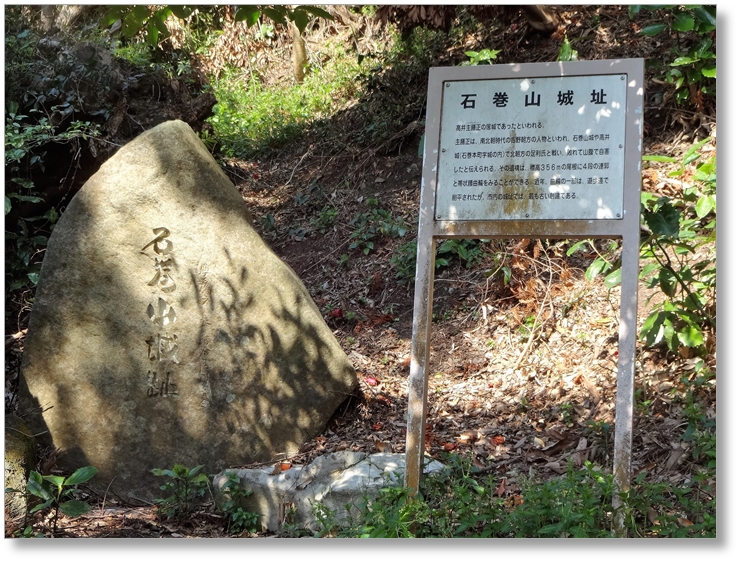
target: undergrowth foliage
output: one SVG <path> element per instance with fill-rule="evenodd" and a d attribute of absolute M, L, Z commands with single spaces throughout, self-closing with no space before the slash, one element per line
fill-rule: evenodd
<path fill-rule="evenodd" d="M 427 475 L 422 481 L 418 496 L 408 489 L 390 485 L 380 489 L 377 498 L 364 496 L 356 507 L 360 513 L 353 517 L 350 504 L 341 516 L 321 505 L 314 507 L 319 527 L 316 536 L 331 537 L 394 538 L 604 538 L 612 536 L 612 500 L 615 490 L 614 475 L 587 460 L 581 468 L 570 465 L 562 476 L 542 481 L 522 478 L 517 492 L 508 491 L 506 479 L 474 468 L 469 457 L 450 453 L 442 459 L 447 466 L 443 471 Z M 622 496 L 628 511 L 627 527 L 631 536 L 712 537 L 716 535 L 715 504 L 707 505 L 703 497 L 707 490 L 707 473 L 699 471 L 691 486 L 684 487 L 663 483 L 647 483 L 644 472 L 638 476 L 632 489 Z M 659 515 L 653 506 L 663 506 Z M 711 471 L 713 466 L 710 460 L 705 467 Z"/>
<path fill-rule="evenodd" d="M 52 538 L 57 532 L 58 522 L 60 512 L 69 517 L 78 517 L 90 511 L 90 505 L 85 501 L 77 498 L 78 486 L 88 481 L 98 473 L 97 469 L 91 465 L 78 469 L 68 477 L 57 475 L 44 475 L 32 470 L 29 475 L 27 486 L 27 495 L 43 500 L 28 511 L 29 515 L 49 509 L 52 509 L 51 524 L 51 534 Z M 34 536 L 27 526 L 22 536 L 28 537 Z M 14 490 L 5 490 L 12 492 L 18 492 Z"/>
<path fill-rule="evenodd" d="M 694 164 L 694 171 L 680 197 L 673 200 L 648 193 L 642 193 L 643 216 L 647 231 L 641 240 L 642 256 L 647 263 L 640 273 L 648 288 L 659 287 L 666 298 L 663 302 L 655 303 L 639 334 L 649 347 L 663 343 L 674 353 L 683 348 L 692 348 L 701 356 L 713 350 L 716 327 L 716 257 L 715 253 L 716 235 L 716 156 L 702 159 L 701 148 L 712 139 L 708 138 L 691 146 L 680 162 L 680 168 L 669 175 L 679 177 L 687 174 L 687 166 Z M 672 158 L 645 156 L 645 160 L 677 161 Z"/>
<path fill-rule="evenodd" d="M 228 481 L 220 488 L 225 500 L 220 509 L 227 519 L 226 528 L 231 533 L 239 533 L 245 531 L 256 531 L 259 526 L 260 514 L 246 510 L 242 505 L 243 501 L 252 494 L 251 490 L 247 491 L 241 487 L 241 482 L 239 476 L 233 473 L 227 473 Z"/>
<path fill-rule="evenodd" d="M 352 250 L 357 249 L 361 250 L 364 255 L 368 255 L 374 248 L 374 240 L 379 236 L 390 238 L 402 238 L 406 233 L 408 229 L 402 218 L 393 216 L 387 211 L 379 207 L 377 199 L 371 198 L 366 201 L 370 208 L 370 212 L 357 213 L 350 223 L 354 230 L 351 235 L 352 242 L 348 248 Z"/>
<path fill-rule="evenodd" d="M 6 259 L 5 279 L 7 288 L 12 291 L 33 289 L 36 285 L 44 251 L 50 234 L 59 216 L 59 210 L 45 203 L 45 195 L 38 189 L 37 180 L 52 171 L 46 169 L 49 146 L 66 146 L 78 154 L 83 143 L 99 134 L 99 126 L 90 121 L 75 118 L 79 113 L 103 100 L 111 83 L 106 72 L 92 64 L 83 64 L 72 50 L 59 49 L 57 44 L 41 37 L 23 22 L 22 7 L 6 8 L 5 37 L 5 171 L 5 195 L 4 204 L 6 220 L 5 237 Z"/>
<path fill-rule="evenodd" d="M 170 492 L 169 496 L 157 500 L 158 512 L 167 518 L 176 517 L 180 518 L 189 516 L 199 504 L 200 499 L 210 492 L 210 481 L 207 475 L 200 472 L 205 465 L 200 465 L 190 468 L 176 463 L 172 469 L 165 469 L 155 468 L 150 471 L 156 476 L 166 477 L 165 483 L 160 486 L 161 491 Z"/>
<path fill-rule="evenodd" d="M 658 155 L 647 155 L 642 158 L 647 162 L 665 162 L 679 164 L 679 168 L 667 175 L 684 179 L 682 192 L 676 197 L 661 196 L 645 191 L 641 194 L 642 212 L 641 216 L 642 232 L 640 247 L 642 266 L 639 276 L 647 289 L 659 289 L 663 298 L 648 297 L 651 309 L 641 328 L 639 336 L 648 347 L 664 346 L 673 353 L 692 354 L 702 357 L 714 351 L 716 338 L 716 156 L 713 149 L 707 152 L 701 150 L 714 139 L 709 137 L 689 147 L 682 159 Z M 615 244 L 609 251 L 599 254 L 585 273 L 590 280 L 604 273 L 607 286 L 613 287 L 621 283 L 621 261 L 619 257 L 610 257 L 617 248 Z M 592 242 L 582 241 L 570 247 L 569 254 L 584 245 Z"/>
<path fill-rule="evenodd" d="M 706 100 L 713 98 L 716 94 L 715 82 L 716 78 L 716 6 L 691 5 L 687 6 L 669 5 L 632 5 L 629 9 L 629 15 L 631 19 L 643 10 L 654 11 L 663 16 L 661 22 L 648 25 L 641 30 L 640 34 L 646 36 L 669 35 L 673 46 L 671 52 L 674 57 L 672 61 L 649 61 L 649 64 L 656 65 L 663 70 L 663 76 L 667 85 L 674 85 L 674 91 L 664 91 L 657 94 L 660 98 L 674 96 L 678 105 L 685 105 L 690 102 L 701 111 L 704 107 Z"/>

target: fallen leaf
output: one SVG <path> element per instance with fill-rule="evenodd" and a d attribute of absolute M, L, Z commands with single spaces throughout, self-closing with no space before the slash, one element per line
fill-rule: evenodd
<path fill-rule="evenodd" d="M 557 441 L 563 440 L 566 436 L 555 429 L 551 428 L 546 430 L 547 435 L 553 439 Z"/>
<path fill-rule="evenodd" d="M 512 510 L 516 507 L 524 503 L 524 498 L 520 495 L 514 495 L 505 499 L 504 504 L 508 510 Z"/>
<path fill-rule="evenodd" d="M 558 474 L 564 474 L 566 470 L 562 468 L 559 462 L 555 461 L 551 461 L 544 465 L 544 467 L 549 469 L 557 473 Z"/>
<path fill-rule="evenodd" d="M 377 431 L 383 428 L 383 423 L 382 423 L 379 422 L 372 425 L 372 429 L 375 431 Z"/>
<path fill-rule="evenodd" d="M 558 453 L 567 448 L 568 448 L 577 443 L 576 439 L 570 438 L 566 438 L 544 449 L 543 448 L 543 452 L 550 456 L 553 456 Z"/>
<path fill-rule="evenodd" d="M 677 517 L 677 522 L 681 525 L 685 527 L 693 525 L 693 523 L 689 520 L 681 517 Z"/>
<path fill-rule="evenodd" d="M 496 488 L 496 493 L 498 497 L 502 497 L 506 490 L 506 484 L 507 480 L 504 476 L 501 483 L 497 489 Z"/>
<path fill-rule="evenodd" d="M 467 430 L 460 434 L 458 438 L 459 440 L 467 443 L 476 440 L 478 437 L 478 432 L 474 430 Z"/>
<path fill-rule="evenodd" d="M 451 451 L 457 448 L 457 444 L 455 443 L 449 442 L 445 442 L 443 445 L 444 449 L 448 451 Z"/>
<path fill-rule="evenodd" d="M 379 316 L 371 319 L 370 324 L 373 327 L 384 323 L 393 321 L 396 318 L 392 315 L 387 314 L 385 315 Z"/>
<path fill-rule="evenodd" d="M 648 518 L 653 525 L 660 525 L 660 520 L 659 522 L 658 514 L 654 508 L 650 507 L 649 506 L 647 514 Z"/>
<path fill-rule="evenodd" d="M 500 445 L 504 443 L 505 442 L 505 438 L 500 435 L 496 435 L 498 436 L 494 436 L 491 440 L 492 444 L 496 445 Z"/>
<path fill-rule="evenodd" d="M 665 465 L 664 471 L 668 472 L 672 470 L 679 462 L 683 458 L 686 453 L 686 451 L 680 447 L 673 450 L 670 456 Z"/>

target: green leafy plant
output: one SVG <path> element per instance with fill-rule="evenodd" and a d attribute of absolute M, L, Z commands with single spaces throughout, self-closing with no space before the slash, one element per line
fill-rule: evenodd
<path fill-rule="evenodd" d="M 614 486 L 612 475 L 601 472 L 587 461 L 583 469 L 577 470 L 570 465 L 564 478 L 548 480 L 541 483 L 525 482 L 522 486 L 522 503 L 510 512 L 502 517 L 500 532 L 516 537 L 558 538 L 564 537 L 585 538 L 609 537 L 611 524 L 609 517 Z"/>
<path fill-rule="evenodd" d="M 395 249 L 391 257 L 391 263 L 396 271 L 396 278 L 407 281 L 415 278 L 417 246 L 416 239 L 400 245 Z"/>
<path fill-rule="evenodd" d="M 683 175 L 690 163 L 697 166 L 692 177 L 693 183 L 684 190 L 680 198 L 674 200 L 649 193 L 642 193 L 643 215 L 647 233 L 641 240 L 642 257 L 648 261 L 639 274 L 649 288 L 658 287 L 667 298 L 653 306 L 639 334 L 650 347 L 664 342 L 670 350 L 675 352 L 682 346 L 702 352 L 705 347 L 707 335 L 713 334 L 716 328 L 715 294 L 716 290 L 716 260 L 714 246 L 716 242 L 716 156 L 711 156 L 702 162 L 700 148 L 711 139 L 706 139 L 693 145 L 685 154 L 678 170 L 669 174 L 675 176 Z M 657 160 L 666 161 L 666 157 L 645 156 L 645 160 Z"/>
<path fill-rule="evenodd" d="M 336 219 L 339 213 L 338 209 L 336 207 L 325 205 L 321 210 L 318 217 L 315 217 L 311 222 L 311 226 L 323 234 L 332 229 L 336 223 Z"/>
<path fill-rule="evenodd" d="M 25 527 L 21 530 L 20 528 L 13 533 L 13 537 L 18 538 L 45 538 L 45 536 L 42 532 L 38 531 L 34 531 L 33 527 L 29 525 Z"/>
<path fill-rule="evenodd" d="M 640 331 L 640 336 L 648 346 L 666 345 L 670 351 L 677 352 L 682 347 L 691 349 L 700 355 L 706 353 L 708 341 L 713 340 L 716 326 L 716 156 L 712 155 L 702 160 L 701 148 L 712 139 L 707 138 L 691 146 L 682 159 L 658 155 L 645 155 L 642 160 L 677 163 L 680 167 L 668 176 L 685 176 L 691 164 L 696 168 L 692 176 L 693 183 L 688 184 L 677 199 L 646 192 L 641 193 L 643 232 L 640 245 L 641 258 L 645 263 L 639 275 L 649 289 L 659 288 L 665 298 L 653 305 Z M 601 252 L 586 270 L 586 277 L 591 280 L 603 273 L 608 288 L 621 283 L 621 258 L 610 259 Z M 580 241 L 569 248 L 568 256 L 589 242 L 595 250 L 592 241 Z"/>
<path fill-rule="evenodd" d="M 70 143 L 88 139 L 98 133 L 97 127 L 88 122 L 74 121 L 61 133 L 51 124 L 46 116 L 39 118 L 34 122 L 27 115 L 21 114 L 17 102 L 9 101 L 6 116 L 5 139 L 5 170 L 9 177 L 5 195 L 5 212 L 6 218 L 17 204 L 39 204 L 45 201 L 36 188 L 29 171 L 38 168 L 43 174 L 45 152 L 41 148 L 51 143 Z M 48 236 L 59 216 L 55 208 L 51 207 L 41 211 L 39 215 L 14 216 L 15 223 L 6 225 L 5 239 L 8 253 L 6 257 L 6 276 L 10 276 L 8 288 L 12 291 L 28 286 L 35 287 L 40 269 L 42 254 L 48 242 Z"/>
<path fill-rule="evenodd" d="M 707 473 L 696 473 L 683 485 L 679 486 L 666 482 L 647 482 L 647 472 L 642 472 L 637 475 L 630 489 L 623 497 L 626 507 L 626 524 L 631 531 L 631 535 L 637 537 L 669 537 L 674 538 L 697 537 L 716 537 L 716 494 L 711 485 L 711 480 Z M 712 479 L 717 475 L 712 471 Z"/>
<path fill-rule="evenodd" d="M 361 538 L 410 538 L 415 536 L 412 526 L 417 519 L 419 503 L 415 502 L 408 489 L 393 487 L 380 488 L 379 497 L 371 501 L 366 496 L 363 500 L 361 507 L 364 522 L 358 530 L 357 536 Z"/>
<path fill-rule="evenodd" d="M 559 405 L 558 408 L 560 411 L 562 421 L 565 425 L 572 426 L 573 406 L 570 402 L 566 402 Z"/>
<path fill-rule="evenodd" d="M 214 152 L 224 157 L 248 158 L 259 152 L 273 151 L 301 136 L 307 127 L 320 126 L 322 120 L 353 96 L 355 75 L 358 67 L 355 58 L 337 46 L 330 49 L 323 44 L 312 48 L 310 72 L 301 75 L 300 81 L 287 87 L 283 84 L 264 85 L 260 72 L 259 64 L 249 57 L 238 67 L 228 65 L 209 79 L 217 103 L 209 120 L 214 131 L 203 135 Z M 334 17 L 321 7 L 308 5 L 288 6 L 275 5 L 201 6 L 111 6 L 99 24 L 105 28 L 121 21 L 122 43 L 138 43 L 143 39 L 151 50 L 164 48 L 177 69 L 177 75 L 190 76 L 195 65 L 195 55 L 201 54 L 217 41 L 227 21 L 244 22 L 251 31 L 247 43 L 262 42 L 269 43 L 288 26 L 295 26 L 301 37 L 315 17 L 330 21 Z M 165 21 L 178 20 L 185 38 L 187 58 L 183 59 L 182 51 L 164 42 L 171 35 Z"/>
<path fill-rule="evenodd" d="M 449 266 L 452 259 L 457 258 L 464 267 L 469 268 L 481 262 L 485 253 L 482 245 L 489 240 L 459 239 L 446 239 L 437 249 L 435 264 L 435 268 L 444 267 Z"/>
<path fill-rule="evenodd" d="M 564 475 L 543 481 L 522 477 L 515 487 L 521 490 L 516 493 L 509 492 L 500 477 L 480 470 L 473 465 L 471 456 L 446 453 L 440 459 L 445 465 L 445 469 L 423 477 L 418 495 L 402 487 L 389 484 L 374 497 L 364 496 L 356 506 L 346 505 L 347 515 L 343 518 L 319 503 L 313 507 L 319 524 L 318 536 L 345 537 L 421 537 L 582 538 L 606 538 L 612 535 L 612 501 L 615 490 L 614 475 L 587 460 L 581 468 L 570 464 Z M 697 458 L 702 460 L 704 468 L 693 474 L 690 481 L 679 485 L 663 482 L 648 482 L 644 472 L 639 475 L 628 492 L 621 494 L 626 514 L 625 523 L 629 536 L 711 537 L 716 535 L 716 503 L 712 486 L 715 478 L 714 458 L 716 443 L 709 424 L 697 419 L 702 428 L 696 431 Z M 594 432 L 608 434 L 612 428 L 607 424 L 596 423 L 591 427 Z M 660 523 L 654 523 L 647 514 L 660 512 Z"/>
<path fill-rule="evenodd" d="M 535 329 L 537 329 L 541 326 L 537 322 L 537 318 L 535 315 L 531 315 L 524 319 L 521 325 L 517 329 L 517 337 L 520 342 L 524 342 L 528 340 Z"/>
<path fill-rule="evenodd" d="M 467 455 L 445 454 L 441 459 L 446 469 L 423 478 L 420 488 L 422 503 L 416 509 L 423 517 L 418 526 L 417 536 L 432 537 L 480 537 L 485 538 L 497 536 L 498 531 L 493 524 L 499 518 L 504 501 L 496 492 L 497 484 L 493 475 L 480 473 L 472 464 L 472 458 Z"/>
<path fill-rule="evenodd" d="M 473 267 L 481 262 L 486 254 L 484 244 L 489 240 L 461 239 L 448 239 L 437 246 L 435 257 L 435 270 L 439 270 L 450 266 L 456 262 L 467 268 Z M 396 271 L 396 278 L 407 281 L 415 278 L 417 248 L 417 242 L 414 240 L 398 246 L 391 257 L 391 263 Z M 488 275 L 492 275 L 500 271 L 505 278 L 505 283 L 509 280 L 511 272 L 507 266 L 503 266 L 485 273 Z"/>
<path fill-rule="evenodd" d="M 565 62 L 578 60 L 578 51 L 573 49 L 567 35 L 565 35 L 563 43 L 558 54 L 557 61 L 561 61 Z"/>
<path fill-rule="evenodd" d="M 715 96 L 714 81 L 716 77 L 716 6 L 704 5 L 673 6 L 669 5 L 632 5 L 629 9 L 630 19 L 642 10 L 659 11 L 667 16 L 669 23 L 662 22 L 649 25 L 640 31 L 640 35 L 655 36 L 666 30 L 675 32 L 677 45 L 671 50 L 675 57 L 664 73 L 666 82 L 675 86 L 677 104 L 692 99 L 698 105 L 702 105 L 698 94 Z"/>
<path fill-rule="evenodd" d="M 408 489 L 389 484 L 381 488 L 375 496 L 364 494 L 355 507 L 352 503 L 343 506 L 346 512 L 343 518 L 338 517 L 338 514 L 320 503 L 313 506 L 313 511 L 318 527 L 316 535 L 320 537 L 395 538 L 411 538 L 417 535 L 411 527 L 419 523 L 424 504 L 416 499 Z M 359 512 L 357 516 L 353 516 L 353 512 Z"/>
<path fill-rule="evenodd" d="M 245 158 L 277 150 L 300 137 L 307 131 L 318 131 L 319 135 L 325 119 L 358 93 L 359 87 L 356 78 L 359 67 L 355 58 L 335 46 L 320 45 L 314 48 L 317 56 L 327 59 L 326 63 L 308 73 L 302 83 L 268 85 L 247 70 L 227 68 L 216 78 L 212 80 L 213 92 L 217 99 L 217 103 L 209 120 L 213 128 L 219 151 L 223 156 Z"/>
<path fill-rule="evenodd" d="M 271 213 L 269 213 L 264 216 L 262 220 L 262 224 L 263 228 L 267 231 L 275 231 L 276 229 L 275 216 Z"/>
<path fill-rule="evenodd" d="M 574 242 L 565 253 L 569 257 L 588 246 L 590 254 L 595 252 L 596 256 L 586 270 L 583 276 L 589 281 L 593 281 L 601 275 L 605 275 L 604 281 L 607 287 L 611 288 L 620 284 L 621 280 L 621 260 L 617 257 L 613 257 L 618 248 L 618 242 L 613 240 L 605 241 L 606 247 L 599 248 L 593 240 L 587 239 Z"/>
<path fill-rule="evenodd" d="M 209 477 L 205 474 L 200 472 L 204 465 L 198 465 L 191 469 L 176 463 L 172 469 L 163 469 L 155 468 L 150 471 L 155 475 L 169 478 L 162 486 L 161 484 L 160 489 L 171 494 L 165 498 L 155 500 L 158 507 L 158 512 L 167 518 L 188 516 L 193 512 L 200 498 L 206 495 L 210 490 Z"/>
<path fill-rule="evenodd" d="M 243 509 L 243 501 L 252 494 L 252 490 L 245 490 L 241 485 L 240 479 L 235 473 L 227 473 L 228 481 L 223 485 L 221 490 L 226 500 L 223 504 L 220 509 L 226 516 L 228 520 L 227 527 L 230 533 L 239 533 L 245 531 L 249 531 L 253 532 L 257 530 L 260 518 L 260 514 Z"/>
<path fill-rule="evenodd" d="M 372 207 L 371 211 L 363 213 L 357 213 L 350 223 L 355 229 L 350 236 L 353 241 L 348 248 L 353 249 L 360 249 L 364 255 L 368 255 L 374 248 L 374 241 L 379 234 L 388 238 L 400 238 L 404 236 L 408 229 L 404 221 L 401 217 L 394 218 L 389 212 L 381 208 L 377 207 L 377 200 L 373 199 L 368 199 L 368 205 Z"/>
<path fill-rule="evenodd" d="M 132 38 L 140 34 L 144 35 L 146 43 L 152 46 L 157 46 L 159 42 L 169 36 L 169 31 L 165 23 L 168 18 L 174 17 L 180 20 L 186 20 L 195 14 L 199 8 L 194 6 L 128 6 L 121 5 L 110 7 L 101 21 L 102 27 L 108 27 L 121 20 L 121 34 L 127 38 Z M 235 22 L 244 21 L 250 27 L 258 23 L 261 15 L 266 16 L 278 24 L 287 24 L 290 20 L 303 34 L 312 16 L 333 20 L 333 16 L 320 7 L 299 5 L 294 8 L 279 5 L 265 6 L 244 5 L 238 7 L 234 15 Z"/>
<path fill-rule="evenodd" d="M 471 66 L 483 64 L 495 64 L 493 62 L 501 51 L 493 49 L 484 49 L 480 51 L 466 51 L 465 54 L 470 59 L 461 63 L 460 66 Z"/>
<path fill-rule="evenodd" d="M 586 420 L 585 434 L 590 437 L 589 441 L 597 447 L 596 451 L 596 455 L 604 460 L 608 459 L 613 449 L 613 442 L 612 427 L 609 423 L 602 421 Z"/>
<path fill-rule="evenodd" d="M 88 512 L 90 508 L 89 504 L 79 499 L 65 499 L 74 495 L 78 485 L 87 482 L 98 472 L 94 466 L 86 466 L 77 470 L 69 477 L 50 475 L 43 476 L 35 471 L 30 471 L 27 487 L 28 493 L 44 501 L 31 509 L 30 514 L 49 508 L 53 508 L 52 525 L 52 537 L 57 531 L 57 524 L 60 511 L 70 517 L 78 517 Z"/>

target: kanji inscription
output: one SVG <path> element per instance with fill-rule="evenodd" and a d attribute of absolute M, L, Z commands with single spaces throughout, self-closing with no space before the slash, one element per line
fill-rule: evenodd
<path fill-rule="evenodd" d="M 444 82 L 435 217 L 442 220 L 621 219 L 623 210 L 624 153 L 627 85 L 625 74 L 454 81 Z"/>
<path fill-rule="evenodd" d="M 146 374 L 146 395 L 151 398 L 156 397 L 175 397 L 179 395 L 174 373 L 174 366 L 180 363 L 177 358 L 178 338 L 173 328 L 178 315 L 166 297 L 176 290 L 176 284 L 171 272 L 174 266 L 173 245 L 169 238 L 170 232 L 165 226 L 152 229 L 156 237 L 141 249 L 153 252 L 155 274 L 147 285 L 157 288 L 163 295 L 158 295 L 155 301 L 147 306 L 146 313 L 155 331 L 146 340 L 148 359 L 153 363 Z"/>

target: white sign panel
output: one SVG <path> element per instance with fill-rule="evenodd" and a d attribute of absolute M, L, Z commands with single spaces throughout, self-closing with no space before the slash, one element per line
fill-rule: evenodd
<path fill-rule="evenodd" d="M 445 81 L 443 90 L 435 208 L 435 218 L 442 221 L 515 220 L 621 219 L 623 215 L 625 132 L 627 97 L 626 74 L 598 75 Z"/>

